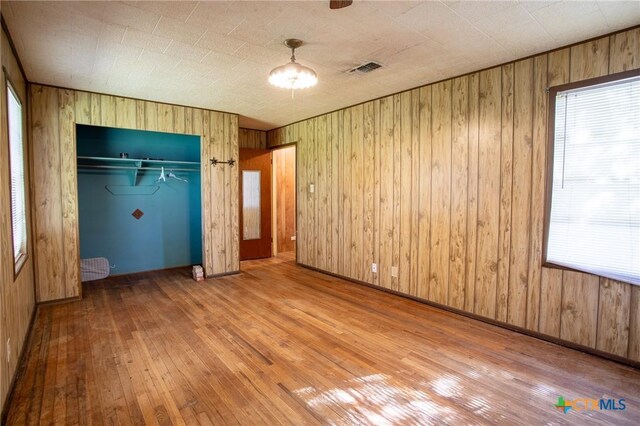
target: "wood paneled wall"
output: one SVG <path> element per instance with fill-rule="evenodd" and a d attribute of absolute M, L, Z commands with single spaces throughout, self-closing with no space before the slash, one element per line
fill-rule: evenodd
<path fill-rule="evenodd" d="M 240 128 L 239 131 L 239 148 L 262 149 L 266 149 L 267 147 L 266 137 L 267 133 L 263 131 Z"/>
<path fill-rule="evenodd" d="M 296 227 L 295 223 L 296 215 L 296 187 L 295 182 L 296 156 L 295 145 L 283 148 L 273 150 L 272 155 L 272 160 L 274 167 L 274 188 L 273 193 L 275 218 L 276 253 L 295 251 L 296 240 L 290 239 L 296 235 Z"/>
<path fill-rule="evenodd" d="M 208 160 L 214 157 L 221 160 L 238 159 L 238 115 L 199 109 L 31 84 L 31 129 L 34 159 L 33 177 L 35 189 L 34 206 L 36 234 L 36 276 L 38 301 L 47 301 L 80 296 L 76 148 L 75 127 L 80 124 L 197 135 L 201 136 L 202 217 L 203 243 L 203 265 L 208 276 L 239 271 L 238 178 L 237 169 L 225 165 L 211 166 Z"/>
<path fill-rule="evenodd" d="M 640 361 L 640 287 L 586 274 L 542 267 L 542 251 L 547 137 L 548 87 L 640 67 L 640 28 L 408 91 L 293 124 L 268 133 L 269 146 L 298 142 L 298 262 L 309 266 L 411 295 L 591 348 Z M 371 273 L 371 263 L 378 263 L 378 274 Z M 315 184 L 315 193 L 308 191 L 311 183 Z"/>
<path fill-rule="evenodd" d="M 34 282 L 34 247 L 32 240 L 33 231 L 30 220 L 27 226 L 29 235 L 28 244 L 28 258 L 17 277 L 14 277 L 14 262 L 11 223 L 11 199 L 9 179 L 9 156 L 5 83 L 3 77 L 0 92 L 1 99 L 0 164 L 1 177 L 0 182 L 0 320 L 0 407 L 4 406 L 10 387 L 18 365 L 19 357 L 26 339 L 31 318 L 35 307 Z M 1 50 L 2 66 L 23 104 L 23 116 L 24 154 L 28 164 L 30 150 L 27 134 L 27 92 L 26 83 L 15 57 L 10 47 L 7 35 L 2 30 L 1 41 Z M 31 182 L 27 173 L 26 179 L 27 195 L 27 213 L 29 210 L 31 194 Z M 11 357 L 7 360 L 6 344 L 10 339 Z M 28 219 L 32 216 L 28 213 Z"/>

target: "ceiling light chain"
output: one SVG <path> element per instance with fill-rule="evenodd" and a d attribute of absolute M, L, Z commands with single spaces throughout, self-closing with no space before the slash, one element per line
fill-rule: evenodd
<path fill-rule="evenodd" d="M 291 59 L 290 57 L 291 63 L 295 63 L 296 60 L 295 55 L 295 47 L 292 47 L 291 50 Z M 294 100 L 294 89 L 292 86 L 291 91 L 291 99 Z"/>
<path fill-rule="evenodd" d="M 313 69 L 302 65 L 296 62 L 295 53 L 295 49 L 301 46 L 303 42 L 297 39 L 288 39 L 283 43 L 292 50 L 291 62 L 275 68 L 270 72 L 269 81 L 272 85 L 282 88 L 291 89 L 293 99 L 295 89 L 301 89 L 311 87 L 317 84 L 317 75 Z"/>

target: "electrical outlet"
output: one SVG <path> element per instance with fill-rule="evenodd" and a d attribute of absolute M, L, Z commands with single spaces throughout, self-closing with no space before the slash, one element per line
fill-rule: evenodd
<path fill-rule="evenodd" d="M 397 278 L 398 276 L 398 267 L 396 266 L 392 266 L 391 271 L 391 276 Z"/>
<path fill-rule="evenodd" d="M 373 273 L 377 273 L 378 271 L 377 265 L 376 263 L 372 263 L 371 266 L 371 272 Z"/>
<path fill-rule="evenodd" d="M 11 347 L 10 338 L 8 338 L 6 344 L 6 350 L 7 362 L 10 362 L 11 360 Z"/>
<path fill-rule="evenodd" d="M 295 241 L 296 240 L 296 236 L 294 235 L 295 236 L 291 236 L 291 241 Z"/>
<path fill-rule="evenodd" d="M 313 183 L 309 184 L 309 191 L 310 193 L 314 193 L 315 191 L 315 187 Z"/>

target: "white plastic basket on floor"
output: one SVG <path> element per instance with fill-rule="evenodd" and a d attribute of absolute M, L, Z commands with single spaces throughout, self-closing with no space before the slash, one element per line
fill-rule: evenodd
<path fill-rule="evenodd" d="M 99 257 L 97 258 L 81 259 L 80 265 L 81 267 L 81 281 L 84 282 L 102 279 L 108 277 L 110 272 L 110 267 L 108 259 L 103 257 Z"/>

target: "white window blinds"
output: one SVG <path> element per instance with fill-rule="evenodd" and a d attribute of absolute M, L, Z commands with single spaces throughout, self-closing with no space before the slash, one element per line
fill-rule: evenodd
<path fill-rule="evenodd" d="M 20 267 L 23 260 L 26 256 L 27 252 L 26 205 L 25 200 L 24 157 L 23 153 L 24 147 L 23 143 L 22 120 L 22 106 L 14 91 L 10 84 L 7 84 L 7 99 L 9 140 L 11 179 L 11 199 L 12 227 L 14 258 L 16 270 Z"/>
<path fill-rule="evenodd" d="M 547 262 L 640 285 L 640 76 L 610 83 L 559 92 L 556 97 L 552 193 L 547 248 Z"/>

